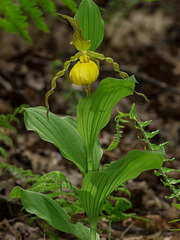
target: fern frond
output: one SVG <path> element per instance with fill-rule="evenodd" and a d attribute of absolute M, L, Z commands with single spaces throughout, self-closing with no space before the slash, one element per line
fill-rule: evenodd
<path fill-rule="evenodd" d="M 59 191 L 59 194 L 65 194 L 64 188 L 69 189 L 73 191 L 74 196 L 77 195 L 78 191 L 78 189 L 72 185 L 72 184 L 69 179 L 66 178 L 62 172 L 58 171 L 54 171 L 40 177 L 32 186 L 30 189 L 33 191 L 43 192 L 47 192 L 49 191 L 53 192 L 57 190 Z M 68 195 L 67 193 L 66 195 Z"/>
<path fill-rule="evenodd" d="M 41 176 L 39 175 L 34 175 L 32 171 L 30 170 L 25 170 L 21 168 L 17 168 L 17 167 L 10 164 L 4 163 L 2 164 L 0 164 L 0 169 L 3 169 L 7 171 L 11 174 L 16 178 L 20 180 L 23 179 L 28 178 L 32 178 L 33 176 L 34 181 L 38 181 L 36 180 Z"/>
<path fill-rule="evenodd" d="M 75 0 L 62 0 L 65 6 L 67 6 L 71 11 L 75 13 L 77 10 L 77 4 Z"/>
<path fill-rule="evenodd" d="M 20 123 L 19 120 L 16 116 L 16 115 L 20 110 L 21 108 L 25 106 L 27 107 L 27 105 L 22 105 L 19 107 L 15 108 L 13 113 L 11 114 L 4 115 L 0 115 L 0 126 L 2 129 L 2 130 L 0 129 L 0 140 L 4 140 L 9 142 L 11 145 L 12 148 L 13 146 L 13 142 L 11 138 L 7 136 L 6 135 L 6 134 L 7 129 L 12 129 L 17 135 L 17 130 L 15 126 L 11 125 L 15 123 L 19 128 Z M 0 148 L 0 153 L 4 156 L 2 157 L 7 158 L 7 155 L 5 151 L 1 146 Z"/>
<path fill-rule="evenodd" d="M 39 28 L 45 32 L 47 32 L 48 34 L 49 31 L 45 23 L 44 22 L 43 14 L 41 10 L 39 9 L 37 5 L 37 1 L 33 0 L 17 0 L 20 2 L 21 6 L 29 16 L 33 19 L 35 23 Z"/>
<path fill-rule="evenodd" d="M 7 154 L 5 150 L 3 150 L 5 149 L 0 146 L 0 152 L 5 159 L 7 159 Z"/>
<path fill-rule="evenodd" d="M 13 147 L 13 142 L 11 138 L 7 136 L 0 130 L 0 140 L 4 140 L 10 143 L 11 147 Z"/>
<path fill-rule="evenodd" d="M 38 4 L 46 11 L 47 11 L 53 15 L 55 16 L 56 14 L 56 8 L 54 2 L 51 0 L 38 0 Z"/>
<path fill-rule="evenodd" d="M 19 33 L 19 31 L 14 27 L 12 23 L 5 19 L 0 17 L 0 28 L 1 28 L 7 32 L 12 33 Z"/>
<path fill-rule="evenodd" d="M 30 42 L 30 39 L 29 34 L 27 30 L 28 25 L 27 20 L 27 18 L 23 13 L 20 6 L 16 3 L 12 3 L 14 2 L 11 0 L 1 0 L 0 9 L 4 15 L 6 19 L 10 24 L 8 26 L 9 30 L 13 31 L 11 32 L 19 33 L 26 41 Z M 1 26 L 3 22 L 1 20 Z M 7 21 L 6 23 L 6 29 L 7 27 Z M 11 26 L 12 24 L 12 28 Z"/>
<path fill-rule="evenodd" d="M 0 18 L 0 27 L 4 29 L 6 31 L 12 33 L 20 34 L 22 38 L 24 38 L 27 42 L 31 43 L 31 39 L 29 35 L 28 28 L 29 24 L 28 23 L 28 17 L 31 17 L 39 28 L 45 32 L 49 32 L 48 28 L 44 21 L 44 16 L 43 18 L 44 13 L 43 10 L 47 11 L 53 15 L 57 15 L 55 14 L 56 10 L 55 5 L 52 0 L 18 0 L 14 2 L 13 0 L 1 0 L 0 6 L 0 10 L 2 13 L 3 17 Z"/>
<path fill-rule="evenodd" d="M 122 133 L 123 133 L 122 129 L 125 127 L 120 124 L 121 123 L 128 123 L 128 121 L 123 119 L 125 117 L 129 116 L 129 114 L 125 114 L 121 112 L 118 110 L 119 115 L 115 117 L 114 121 L 115 121 L 116 134 L 114 134 L 113 140 L 110 145 L 106 150 L 109 151 L 111 151 L 115 149 L 118 145 L 119 144 L 122 137 Z"/>
<path fill-rule="evenodd" d="M 4 163 L 5 164 L 0 164 L 0 169 L 3 169 L 10 172 L 15 178 L 20 180 L 24 180 L 24 185 L 28 183 L 33 182 L 32 186 L 28 188 L 29 190 L 43 193 L 54 199 L 56 201 L 69 213 L 75 213 L 83 211 L 83 210 L 79 201 L 78 200 L 78 193 L 79 189 L 72 185 L 72 184 L 69 179 L 66 178 L 62 172 L 58 171 L 54 171 L 44 175 L 43 176 L 34 174 L 31 170 L 23 170 L 22 168 L 18 168 L 12 165 Z"/>
<path fill-rule="evenodd" d="M 135 121 L 135 127 L 141 131 L 143 133 L 144 137 L 145 138 L 138 138 L 141 140 L 147 143 L 151 151 L 152 150 L 160 150 L 164 152 L 164 147 L 167 146 L 168 142 L 165 142 L 159 145 L 153 144 L 150 141 L 151 138 L 155 136 L 159 133 L 159 130 L 154 131 L 150 133 L 145 131 L 144 128 L 145 127 L 151 123 L 151 121 L 141 122 L 138 118 L 135 109 L 135 104 L 133 104 L 132 108 L 129 115 L 131 119 Z M 155 174 L 158 176 L 164 177 L 161 180 L 164 186 L 168 187 L 171 189 L 172 193 L 170 196 L 166 196 L 167 198 L 171 198 L 176 197 L 179 202 L 180 202 L 180 188 L 175 186 L 180 183 L 180 179 L 169 178 L 166 174 L 172 171 L 180 171 L 180 170 L 173 169 L 162 167 L 159 172 L 155 171 Z M 164 161 L 167 161 L 167 159 L 164 159 Z M 171 161 L 173 160 L 175 159 L 171 159 Z"/>

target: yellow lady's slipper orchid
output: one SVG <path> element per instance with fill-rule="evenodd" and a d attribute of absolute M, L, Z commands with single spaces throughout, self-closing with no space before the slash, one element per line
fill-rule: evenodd
<path fill-rule="evenodd" d="M 77 62 L 71 70 L 69 76 L 70 79 L 72 83 L 73 83 L 76 85 L 87 85 L 91 84 L 96 81 L 99 75 L 99 69 L 97 65 L 92 61 L 89 58 L 86 54 L 82 55 L 81 55 L 78 62 Z"/>

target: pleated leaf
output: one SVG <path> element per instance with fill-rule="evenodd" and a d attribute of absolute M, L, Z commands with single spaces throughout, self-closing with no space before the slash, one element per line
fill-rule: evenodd
<path fill-rule="evenodd" d="M 66 159 L 70 160 L 76 164 L 79 168 L 82 173 L 85 174 L 87 168 L 86 159 L 87 155 L 84 143 L 82 138 L 78 132 L 76 127 L 76 123 L 74 119 L 70 117 L 59 117 L 52 113 L 49 113 L 49 119 L 46 115 L 47 110 L 43 107 L 34 107 L 25 109 L 24 119 L 27 130 L 36 131 L 42 139 L 55 145 L 59 149 L 61 153 Z"/>
<path fill-rule="evenodd" d="M 96 222 L 100 211 L 106 199 L 109 195 L 111 193 L 120 185 L 124 182 L 130 179 L 136 178 L 142 171 L 153 169 L 157 169 L 161 168 L 163 162 L 164 156 L 162 153 L 157 151 L 145 152 L 137 150 L 132 150 L 125 156 L 109 166 L 109 167 L 99 172 L 89 172 L 85 177 L 83 181 L 82 189 L 81 189 L 79 194 L 82 205 L 85 210 L 88 217 L 90 223 Z"/>
<path fill-rule="evenodd" d="M 125 79 L 116 79 L 110 77 L 102 80 L 97 90 L 90 96 L 86 98 L 80 100 L 77 107 L 77 128 L 81 136 L 83 137 L 89 156 L 92 156 L 93 152 L 94 145 L 98 135 L 102 128 L 104 128 L 110 120 L 112 109 L 118 102 L 122 98 L 127 96 L 133 94 L 134 89 L 135 85 L 135 79 L 133 75 L 129 78 Z M 98 163 L 94 159 L 92 169 L 87 168 L 90 170 L 97 170 Z"/>
<path fill-rule="evenodd" d="M 76 11 L 75 19 L 79 22 L 80 28 L 82 31 L 83 36 L 86 41 L 90 40 L 91 44 L 91 46 L 90 50 L 95 51 L 102 41 L 104 36 L 104 23 L 99 9 L 97 5 L 91 0 L 83 0 L 80 5 L 77 12 Z"/>
<path fill-rule="evenodd" d="M 80 223 L 75 224 L 75 225 L 71 223 L 70 217 L 59 205 L 56 201 L 49 197 L 43 194 L 36 192 L 25 190 L 19 187 L 15 187 L 12 191 L 9 200 L 11 200 L 15 198 L 21 198 L 22 203 L 26 211 L 32 214 L 34 214 L 40 218 L 45 220 L 46 221 L 52 226 L 57 229 L 61 231 L 75 235 L 78 239 L 84 240 L 85 239 L 89 239 L 89 229 Z M 97 239 L 99 239 L 98 233 L 97 235 Z"/>

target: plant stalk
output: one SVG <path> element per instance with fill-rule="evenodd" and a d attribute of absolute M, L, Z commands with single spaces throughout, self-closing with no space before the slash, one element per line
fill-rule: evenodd
<path fill-rule="evenodd" d="M 96 237 L 97 223 L 97 221 L 90 224 L 90 240 L 97 240 Z"/>
<path fill-rule="evenodd" d="M 84 85 L 85 93 L 86 91 L 87 96 L 89 96 L 93 93 L 92 92 L 91 84 L 86 84 L 88 85 Z"/>

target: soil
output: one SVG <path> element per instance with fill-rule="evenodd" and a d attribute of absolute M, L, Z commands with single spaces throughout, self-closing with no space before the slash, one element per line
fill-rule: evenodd
<path fill-rule="evenodd" d="M 132 122 L 125 126 L 123 137 L 119 146 L 112 152 L 105 151 L 112 140 L 115 129 L 114 118 L 117 114 L 117 108 L 123 112 L 129 112 L 133 103 L 135 103 L 137 114 L 142 121 L 153 120 L 146 130 L 151 131 L 160 129 L 160 133 L 152 141 L 157 144 L 169 141 L 166 151 L 168 160 L 175 157 L 174 161 L 165 162 L 166 167 L 180 169 L 180 23 L 179 19 L 180 1 L 160 1 L 140 3 L 128 8 L 118 5 L 116 9 L 112 9 L 109 0 L 106 5 L 101 1 L 96 1 L 107 10 L 103 12 L 106 23 L 104 41 L 97 50 L 106 56 L 110 56 L 119 64 L 122 71 L 126 71 L 130 75 L 134 74 L 138 82 L 135 90 L 144 94 L 149 98 L 149 103 L 142 97 L 136 94 L 121 100 L 113 110 L 111 119 L 108 125 L 104 128 L 99 137 L 104 153 L 102 165 L 118 159 L 132 149 L 143 149 L 145 144 L 137 138 L 139 132 L 135 129 Z M 23 104 L 31 106 L 44 106 L 44 95 L 49 90 L 51 80 L 57 71 L 61 70 L 63 62 L 69 59 L 76 51 L 73 46 L 68 44 L 72 41 L 73 33 L 71 26 L 64 22 L 57 21 L 47 16 L 47 23 L 50 30 L 50 34 L 43 33 L 32 25 L 30 29 L 34 45 L 28 44 L 18 36 L 9 34 L 0 29 L 0 114 L 11 114 L 15 108 Z M 139 219 L 130 218 L 117 222 L 112 223 L 111 240 L 176 240 L 180 239 L 179 231 L 172 231 L 168 229 L 180 229 L 180 222 L 170 223 L 170 221 L 179 218 L 180 212 L 172 203 L 178 203 L 176 198 L 169 199 L 165 197 L 171 195 L 171 191 L 168 187 L 164 187 L 161 180 L 151 170 L 143 173 L 137 178 L 126 183 L 131 195 L 130 199 L 132 206 L 127 213 L 136 213 L 137 216 L 149 219 L 151 224 Z M 14 123 L 17 128 L 17 134 L 10 130 L 6 131 L 6 135 L 12 138 L 14 146 L 10 146 L 9 142 L 1 141 L 1 145 L 7 152 L 7 160 L 0 156 L 0 163 L 8 163 L 24 169 L 31 169 L 34 174 L 44 174 L 54 170 L 62 171 L 71 181 L 73 185 L 80 187 L 82 183 L 82 177 L 75 166 L 63 158 L 56 148 L 40 139 L 36 133 L 28 132 L 25 128 L 23 121 L 23 115 L 17 114 L 20 121 L 20 128 Z M 73 236 L 56 231 L 42 221 L 36 218 L 33 223 L 29 224 L 32 215 L 20 210 L 22 206 L 19 200 L 8 202 L 9 194 L 14 186 L 22 186 L 24 182 L 8 172 L 0 169 L 0 240 L 11 240 L 22 239 L 26 240 L 41 239 L 75 239 Z M 50 100 L 50 110 L 61 116 L 68 114 L 76 118 L 76 105 L 79 99 L 86 95 L 81 87 L 76 87 L 69 82 L 68 73 L 59 79 L 56 90 Z M 110 64 L 101 61 L 101 69 L 99 79 L 93 85 L 94 91 L 98 86 L 99 82 L 106 77 L 119 77 Z M 97 226 L 102 240 L 108 239 L 108 232 L 109 228 L 107 220 L 103 219 Z M 170 172 L 168 176 L 175 179 L 180 179 L 180 172 Z M 60 11 L 72 15 L 64 6 Z"/>

